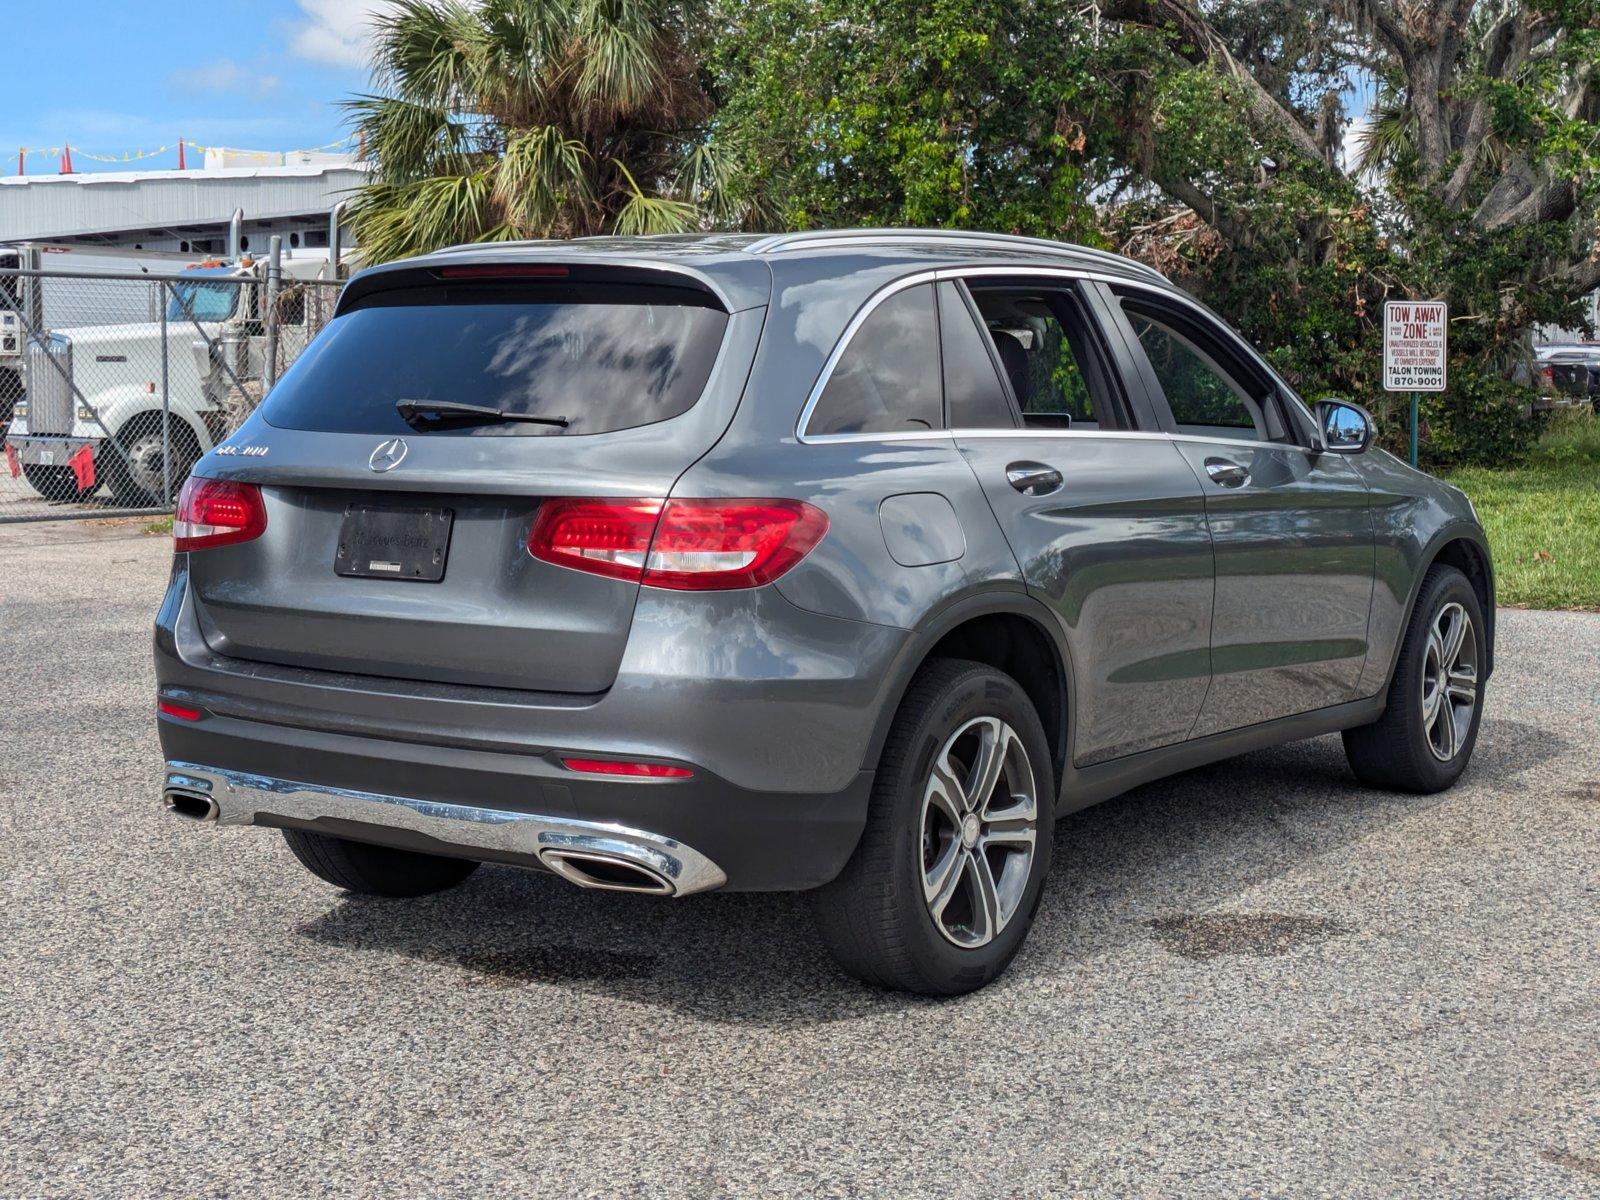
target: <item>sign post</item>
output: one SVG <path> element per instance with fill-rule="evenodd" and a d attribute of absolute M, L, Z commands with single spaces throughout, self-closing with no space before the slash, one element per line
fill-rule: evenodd
<path fill-rule="evenodd" d="M 1439 392 L 1446 390 L 1447 381 L 1448 307 L 1441 301 L 1387 301 L 1384 313 L 1384 389 L 1393 392 L 1410 392 L 1409 458 L 1412 466 L 1418 465 L 1420 391 Z"/>

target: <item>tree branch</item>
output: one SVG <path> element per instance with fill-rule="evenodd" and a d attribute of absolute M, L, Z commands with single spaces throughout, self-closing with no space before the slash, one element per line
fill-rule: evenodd
<path fill-rule="evenodd" d="M 1294 114 L 1267 91 L 1232 54 L 1206 20 L 1184 0 L 1109 0 L 1101 6 L 1102 17 L 1141 26 L 1167 35 L 1170 50 L 1194 65 L 1210 67 L 1222 80 L 1236 88 L 1254 127 L 1314 162 L 1327 163 L 1315 139 Z"/>
<path fill-rule="evenodd" d="M 1484 73 L 1491 79 L 1504 81 L 1515 75 L 1527 61 L 1539 32 L 1520 7 L 1509 14 L 1489 33 Z M 1439 195 L 1451 207 L 1458 207 L 1468 190 L 1479 166 L 1479 155 L 1491 131 L 1489 103 L 1486 96 L 1479 94 L 1471 102 L 1459 144 L 1460 160 Z"/>
<path fill-rule="evenodd" d="M 1565 277 L 1568 287 L 1568 295 L 1574 297 L 1586 296 L 1600 287 L 1600 258 L 1592 256 L 1568 268 Z"/>

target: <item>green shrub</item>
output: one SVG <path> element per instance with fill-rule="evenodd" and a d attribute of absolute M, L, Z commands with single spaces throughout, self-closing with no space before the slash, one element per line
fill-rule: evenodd
<path fill-rule="evenodd" d="M 1558 409 L 1550 415 L 1544 432 L 1531 454 L 1531 462 L 1556 466 L 1592 464 L 1600 470 L 1600 416 L 1590 409 Z"/>
<path fill-rule="evenodd" d="M 1531 389 L 1479 371 L 1465 363 L 1456 363 L 1447 392 L 1424 394 L 1421 407 L 1424 462 L 1432 468 L 1474 463 L 1509 467 L 1525 460 L 1539 433 L 1539 425 L 1525 416 L 1534 397 Z"/>

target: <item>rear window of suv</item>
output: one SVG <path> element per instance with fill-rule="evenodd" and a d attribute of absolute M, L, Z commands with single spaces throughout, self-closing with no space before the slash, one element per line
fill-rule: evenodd
<path fill-rule="evenodd" d="M 412 435 L 418 431 L 395 410 L 400 401 L 466 404 L 567 421 L 565 426 L 524 423 L 442 426 L 432 436 L 538 436 L 604 433 L 657 423 L 687 412 L 702 394 L 723 339 L 728 317 L 708 295 L 691 289 L 619 284 L 506 285 L 480 284 L 415 287 L 370 294 L 332 321 L 284 375 L 263 404 L 262 415 L 273 426 L 314 431 Z"/>

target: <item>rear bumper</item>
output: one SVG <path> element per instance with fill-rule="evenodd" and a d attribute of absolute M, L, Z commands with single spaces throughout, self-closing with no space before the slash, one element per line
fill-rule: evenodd
<path fill-rule="evenodd" d="M 64 467 L 68 465 L 73 454 L 84 446 L 99 447 L 99 439 L 69 436 L 20 433 L 13 433 L 7 439 L 14 451 L 19 462 L 24 465 L 57 466 Z"/>
<path fill-rule="evenodd" d="M 803 890 L 822 885 L 841 871 L 860 837 L 873 775 L 860 771 L 850 786 L 831 794 L 751 792 L 698 770 L 691 779 L 623 780 L 577 775 L 549 757 L 393 742 L 262 724 L 211 714 L 194 723 L 163 716 L 157 720 L 168 773 L 166 787 L 200 792 L 216 799 L 222 823 L 306 828 L 364 842 L 528 867 L 550 867 L 551 837 L 612 834 L 646 851 L 675 858 L 694 885 L 675 888 L 682 894 L 718 886 L 736 890 Z M 674 872 L 669 861 L 651 867 L 670 878 Z"/>
<path fill-rule="evenodd" d="M 720 871 L 731 890 L 804 890 L 832 880 L 852 854 L 864 825 L 873 772 L 865 768 L 876 718 L 891 696 L 898 656 L 909 647 L 906 632 L 796 610 L 771 588 L 686 599 L 678 594 L 641 595 L 621 670 L 611 690 L 599 696 L 578 697 L 368 678 L 243 661 L 214 654 L 199 631 L 181 554 L 156 626 L 155 666 L 161 696 L 203 712 L 196 722 L 161 716 L 158 724 L 165 760 L 268 781 L 237 794 L 257 796 L 238 809 L 253 824 L 295 825 L 371 842 L 526 866 L 542 864 L 538 821 L 621 827 L 689 847 Z M 691 778 L 611 778 L 571 772 L 561 761 L 568 756 L 666 761 L 692 768 Z M 289 811 L 259 802 L 259 795 L 284 788 L 309 794 L 378 797 L 353 811 L 317 800 Z M 467 826 L 498 822 L 535 838 L 506 845 L 461 836 Z M 394 817 L 446 805 L 488 815 L 447 824 Z"/>
<path fill-rule="evenodd" d="M 192 815 L 224 825 L 276 824 L 315 828 L 324 821 L 343 828 L 347 824 L 415 835 L 448 852 L 471 852 L 542 865 L 586 886 L 683 896 L 723 886 L 727 877 L 720 867 L 692 847 L 645 830 L 553 816 L 426 801 L 383 794 L 311 785 L 189 763 L 168 761 L 163 791 L 169 808 L 177 809 L 187 799 L 209 806 Z M 591 863 L 623 864 L 634 869 L 626 887 L 604 882 L 582 867 Z"/>

